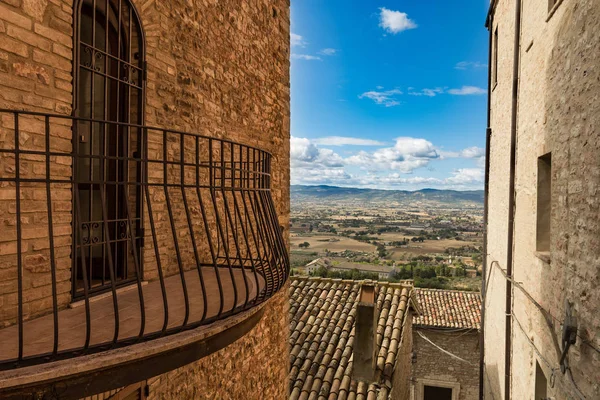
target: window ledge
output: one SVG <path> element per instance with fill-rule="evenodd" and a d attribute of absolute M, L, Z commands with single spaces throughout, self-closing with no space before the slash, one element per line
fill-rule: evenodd
<path fill-rule="evenodd" d="M 548 251 L 536 251 L 535 254 L 535 256 L 545 263 L 549 264 L 551 263 L 551 259 L 550 252 Z"/>

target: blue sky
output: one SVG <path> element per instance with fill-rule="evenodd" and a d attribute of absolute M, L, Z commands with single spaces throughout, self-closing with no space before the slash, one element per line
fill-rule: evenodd
<path fill-rule="evenodd" d="M 489 2 L 484 0 L 441 1 L 293 0 L 291 7 L 291 94 L 292 100 L 291 123 L 291 163 L 293 184 L 315 184 L 392 189 L 446 188 L 459 189 L 481 189 L 483 185 L 483 149 L 485 142 L 487 74 L 487 32 L 483 25 Z"/>

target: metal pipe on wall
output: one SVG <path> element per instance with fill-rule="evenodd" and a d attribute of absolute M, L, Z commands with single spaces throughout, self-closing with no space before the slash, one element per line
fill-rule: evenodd
<path fill-rule="evenodd" d="M 521 0 L 516 0 L 515 9 L 515 24 L 513 54 L 512 102 L 511 109 L 510 161 L 509 186 L 508 219 L 507 246 L 507 258 L 506 265 L 508 278 L 513 278 L 513 262 L 515 199 L 516 161 L 517 130 L 518 118 L 518 100 L 520 56 L 521 16 L 521 10 L 522 4 Z M 506 317 L 505 332 L 505 399 L 510 400 L 511 378 L 512 367 L 511 363 L 512 341 L 512 283 L 510 279 L 506 279 L 506 296 L 505 313 Z"/>

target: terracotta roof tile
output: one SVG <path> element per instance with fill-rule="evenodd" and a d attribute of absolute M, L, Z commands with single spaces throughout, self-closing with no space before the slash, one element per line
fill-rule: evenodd
<path fill-rule="evenodd" d="M 479 292 L 471 292 L 450 290 L 446 290 L 415 288 L 414 290 L 421 312 L 419 315 L 415 314 L 413 318 L 414 325 L 419 326 L 426 326 L 446 328 L 469 329 L 480 329 L 480 321 L 481 299 Z"/>
<path fill-rule="evenodd" d="M 376 376 L 377 382 L 357 382 L 352 379 L 354 331 L 354 324 L 360 287 L 360 281 L 320 278 L 292 278 L 290 289 L 290 383 L 290 400 L 372 400 L 387 399 L 390 391 L 393 373 L 401 339 L 404 317 L 412 287 L 406 284 L 377 283 L 377 297 L 378 325 L 376 330 L 377 360 Z"/>

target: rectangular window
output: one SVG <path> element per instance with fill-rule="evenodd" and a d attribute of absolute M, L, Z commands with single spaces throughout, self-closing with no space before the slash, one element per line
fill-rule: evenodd
<path fill-rule="evenodd" d="M 538 158 L 537 196 L 537 219 L 536 242 L 536 250 L 539 252 L 546 252 L 550 251 L 551 213 L 551 183 L 552 179 L 551 156 L 550 152 Z"/>
<path fill-rule="evenodd" d="M 534 400 L 547 400 L 547 379 L 545 375 L 538 362 L 536 360 L 536 366 L 535 387 L 535 391 Z"/>
<path fill-rule="evenodd" d="M 434 386 L 430 386 L 424 385 L 424 393 L 423 400 L 452 400 L 453 396 L 452 395 L 452 388 L 440 387 Z"/>

